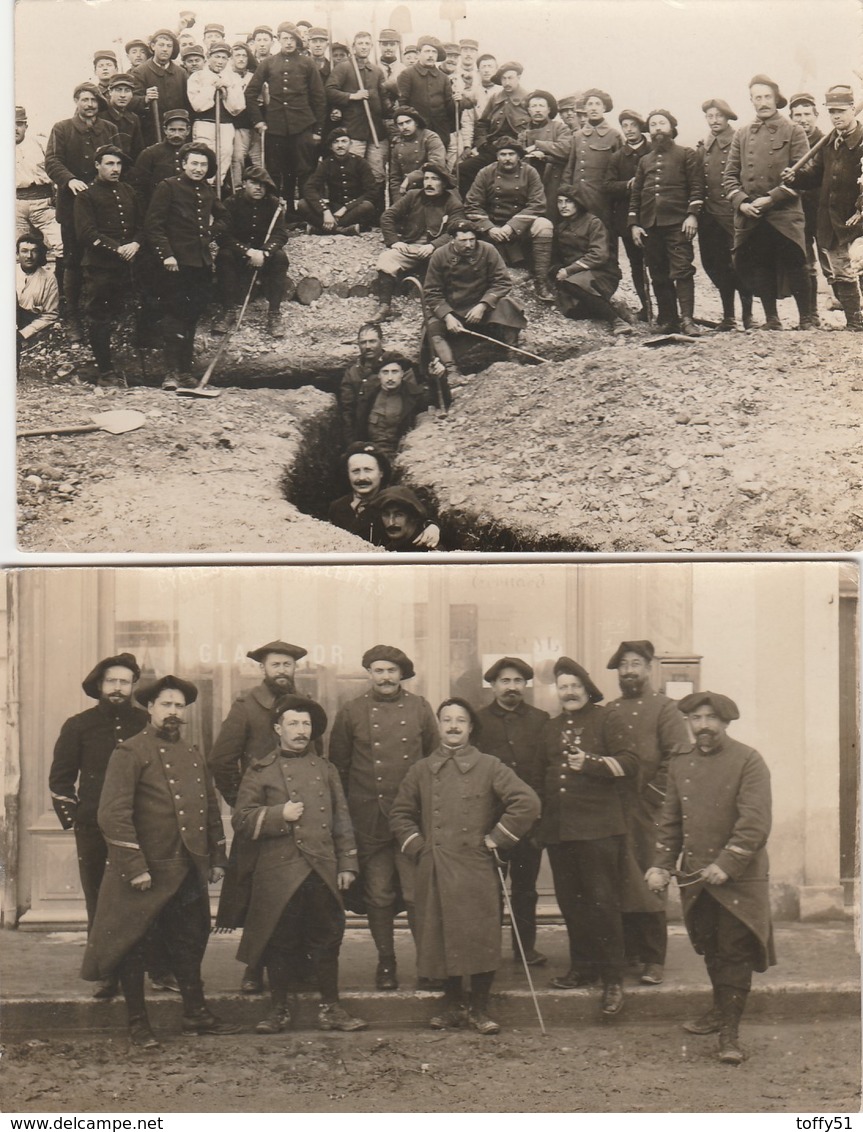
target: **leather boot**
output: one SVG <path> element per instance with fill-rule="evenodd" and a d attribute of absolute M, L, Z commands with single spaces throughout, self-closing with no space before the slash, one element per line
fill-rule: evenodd
<path fill-rule="evenodd" d="M 83 329 L 81 323 L 79 305 L 82 275 L 80 269 L 67 268 L 64 273 L 65 317 L 65 327 L 67 336 L 72 343 L 81 343 L 84 338 Z"/>
<path fill-rule="evenodd" d="M 398 989 L 396 974 L 396 962 L 394 948 L 394 910 L 391 906 L 386 908 L 367 907 L 367 917 L 370 931 L 378 953 L 378 962 L 376 972 L 376 987 L 380 990 L 393 990 Z"/>
<path fill-rule="evenodd" d="M 552 239 L 548 237 L 538 237 L 533 240 L 532 246 L 533 252 L 535 290 L 537 298 L 542 302 L 549 303 L 555 303 L 555 294 L 549 283 L 549 275 L 551 267 L 552 247 Z"/>
<path fill-rule="evenodd" d="M 721 1062 L 738 1066 L 744 1060 L 745 1055 L 739 1044 L 739 1023 L 745 1008 L 747 993 L 737 988 L 719 985 L 716 990 L 719 1001 L 721 1018 L 719 1032 L 718 1057 Z"/>
<path fill-rule="evenodd" d="M 654 290 L 657 301 L 657 330 L 661 333 L 669 333 L 676 332 L 679 328 L 674 284 L 669 281 L 658 284 L 654 283 Z"/>
<path fill-rule="evenodd" d="M 380 304 L 370 318 L 370 322 L 383 322 L 391 316 L 396 280 L 394 276 L 386 272 L 378 271 L 378 287 Z"/>
<path fill-rule="evenodd" d="M 714 985 L 712 1006 L 696 1019 L 688 1020 L 682 1023 L 682 1027 L 686 1032 L 697 1035 L 703 1035 L 718 1032 L 720 1029 L 722 1017 L 717 990 Z"/>
<path fill-rule="evenodd" d="M 753 296 L 750 292 L 740 292 L 742 311 L 742 319 L 744 331 L 754 328 L 753 305 Z"/>
<path fill-rule="evenodd" d="M 850 331 L 863 331 L 863 314 L 861 314 L 861 299 L 860 292 L 856 283 L 848 281 L 837 281 L 834 286 L 846 318 L 846 329 Z"/>
<path fill-rule="evenodd" d="M 461 384 L 463 376 L 456 363 L 449 343 L 445 337 L 434 335 L 430 337 L 430 344 L 433 352 L 446 368 L 446 379 L 447 385 L 454 384 Z"/>
<path fill-rule="evenodd" d="M 681 333 L 689 337 L 701 337 L 701 332 L 694 322 L 694 303 L 695 299 L 694 288 L 694 277 L 691 277 L 675 280 L 675 289 L 680 311 L 680 325 Z"/>
<path fill-rule="evenodd" d="M 820 328 L 821 324 L 817 309 L 818 287 L 817 275 L 812 275 L 809 278 L 810 291 L 809 289 L 809 312 L 813 327 Z"/>

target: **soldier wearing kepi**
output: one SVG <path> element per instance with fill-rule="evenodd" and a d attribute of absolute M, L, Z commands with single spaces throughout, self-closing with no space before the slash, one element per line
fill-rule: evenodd
<path fill-rule="evenodd" d="M 835 297 L 832 275 L 828 258 L 817 242 L 816 236 L 820 185 L 811 189 L 801 189 L 800 196 L 804 213 L 807 268 L 809 274 L 811 310 L 815 324 L 821 326 L 817 309 L 818 287 L 818 263 L 834 293 L 828 302 L 828 309 L 840 309 L 841 305 Z M 824 135 L 817 123 L 818 113 L 815 96 L 807 92 L 798 92 L 789 99 L 789 117 L 804 130 L 810 147 L 818 143 Z"/>
<path fill-rule="evenodd" d="M 622 146 L 610 157 L 602 190 L 610 202 L 610 237 L 616 248 L 616 241 L 619 237 L 623 243 L 630 266 L 633 285 L 641 303 L 641 308 L 637 315 L 638 320 L 647 321 L 648 298 L 643 251 L 633 242 L 628 221 L 629 199 L 639 161 L 651 150 L 650 141 L 644 136 L 648 131 L 647 124 L 639 113 L 630 109 L 623 109 L 618 116 L 624 140 Z"/>
<path fill-rule="evenodd" d="M 224 875 L 225 839 L 215 793 L 201 753 L 179 733 L 188 707 L 198 698 L 196 686 L 170 674 L 134 694 L 151 717 L 142 731 L 117 748 L 110 759 L 98 811 L 98 822 L 108 846 L 108 859 L 82 967 L 82 976 L 92 982 L 118 974 L 127 1008 L 131 1044 L 146 1049 L 159 1048 L 146 1014 L 143 979 L 146 947 L 151 937 L 162 937 L 183 998 L 183 1033 L 217 1035 L 235 1033 L 240 1027 L 221 1021 L 206 1006 L 201 978 L 201 965 L 211 927 L 207 883 L 217 883 Z"/>
<path fill-rule="evenodd" d="M 660 817 L 653 866 L 646 874 L 648 885 L 658 893 L 667 886 L 672 871 L 677 871 L 686 928 L 695 950 L 702 955 L 713 987 L 713 1006 L 701 1017 L 683 1024 L 685 1030 L 696 1035 L 719 1032 L 718 1058 L 724 1063 L 738 1065 L 745 1059 L 737 1035 L 754 971 L 762 972 L 776 963 L 771 922 L 766 844 L 771 826 L 771 791 L 769 770 L 760 753 L 725 734 L 730 722 L 740 717 L 735 702 L 723 695 L 707 691 L 689 694 L 677 704 L 695 736 L 694 751 L 671 762 L 666 797 Z"/>
<path fill-rule="evenodd" d="M 294 680 L 297 662 L 308 654 L 305 648 L 280 640 L 275 640 L 247 653 L 247 657 L 260 665 L 263 680 L 260 684 L 236 697 L 206 759 L 218 790 L 230 806 L 235 810 L 242 776 L 251 764 L 271 751 L 273 742 L 272 713 L 276 701 L 283 696 L 295 693 Z M 251 877 L 255 853 L 239 831 L 232 844 L 225 880 L 221 891 L 216 926 L 221 929 L 232 929 L 243 925 L 250 894 Z M 246 994 L 257 994 L 263 991 L 262 972 L 260 966 L 246 968 L 240 990 Z"/>
<path fill-rule="evenodd" d="M 661 895 L 650 891 L 644 881 L 644 872 L 652 863 L 658 814 L 664 798 L 669 764 L 675 756 L 692 750 L 692 739 L 674 701 L 651 687 L 651 666 L 656 651 L 649 640 L 622 641 L 606 667 L 617 671 L 622 696 L 607 705 L 607 723 L 609 738 L 621 733 L 639 756 L 638 776 L 630 779 L 624 793 L 627 822 L 627 857 L 622 904 L 626 957 L 645 985 L 657 985 L 663 981 L 667 941 L 665 902 Z"/>
<path fill-rule="evenodd" d="M 637 165 L 631 193 L 628 218 L 633 242 L 643 249 L 657 298 L 660 325 L 663 330 L 675 330 L 678 324 L 681 332 L 691 338 L 701 334 L 694 322 L 694 260 L 693 241 L 698 229 L 698 218 L 703 205 L 703 173 L 694 150 L 676 144 L 677 120 L 668 110 L 661 109 L 650 112 L 646 119 L 653 147 Z"/>
<path fill-rule="evenodd" d="M 740 291 L 744 330 L 752 328 L 752 293 L 742 287 L 732 261 L 734 234 L 734 211 L 723 190 L 723 178 L 734 131 L 730 123 L 738 117 L 724 100 L 714 98 L 703 102 L 702 107 L 710 133 L 706 139 L 698 143 L 697 152 L 704 165 L 705 183 L 705 196 L 704 207 L 699 219 L 699 244 L 702 263 L 705 271 L 719 292 L 724 315 L 717 328 L 720 332 L 736 330 L 735 309 L 735 292 Z"/>
<path fill-rule="evenodd" d="M 130 75 L 118 74 L 112 77 L 108 84 L 107 103 L 99 117 L 114 124 L 118 131 L 119 139 L 117 143 L 132 162 L 136 161 L 143 148 L 143 137 L 139 117 L 129 109 L 133 94 L 133 83 Z"/>
<path fill-rule="evenodd" d="M 376 988 L 390 990 L 398 987 L 394 946 L 394 921 L 398 888 L 404 900 L 412 933 L 414 929 L 414 864 L 401 854 L 388 822 L 391 806 L 402 780 L 414 762 L 428 755 L 437 746 L 438 730 L 431 707 L 426 700 L 405 690 L 402 684 L 416 676 L 412 661 L 402 650 L 388 645 L 376 645 L 365 652 L 361 662 L 371 681 L 370 690 L 345 704 L 338 712 L 330 735 L 329 758 L 341 775 L 357 840 L 361 878 L 369 926 L 378 954 Z"/>
<path fill-rule="evenodd" d="M 74 829 L 80 878 L 87 911 L 88 929 L 92 927 L 100 884 L 104 873 L 108 850 L 97 821 L 97 812 L 109 759 L 113 750 L 141 731 L 147 722 L 146 712 L 132 704 L 132 692 L 141 672 L 136 659 L 130 652 L 102 659 L 83 681 L 82 688 L 88 697 L 97 701 L 97 705 L 66 719 L 55 745 L 49 777 L 49 787 L 55 811 L 64 830 Z M 93 996 L 98 998 L 109 997 L 116 993 L 116 981 L 113 977 L 102 982 Z"/>
<path fill-rule="evenodd" d="M 476 713 L 481 727 L 474 743 L 480 750 L 497 757 L 538 793 L 541 738 L 548 713 L 527 703 L 524 697 L 527 684 L 534 676 L 533 668 L 521 658 L 506 656 L 495 661 L 482 677 L 492 688 L 494 700 Z M 536 886 L 543 850 L 530 832 L 505 854 L 511 883 L 511 900 L 515 922 L 529 966 L 544 965 L 548 958 L 536 950 L 536 909 L 538 898 Z M 514 959 L 521 959 L 513 931 L 511 943 Z"/>
<path fill-rule="evenodd" d="M 62 282 L 63 249 L 60 231 L 52 202 L 52 188 L 51 181 L 45 169 L 45 155 L 46 140 L 39 134 L 28 134 L 27 110 L 21 106 L 15 106 L 15 117 L 16 213 L 16 237 L 36 232 L 42 236 L 54 265 L 59 288 Z"/>
<path fill-rule="evenodd" d="M 139 195 L 142 206 L 146 211 L 156 185 L 167 178 L 181 175 L 182 171 L 180 152 L 183 146 L 189 141 L 191 132 L 190 116 L 188 111 L 183 108 L 165 112 L 162 119 L 163 140 L 143 150 L 135 163 L 130 179 Z"/>
<path fill-rule="evenodd" d="M 338 771 L 314 747 L 327 728 L 327 716 L 319 704 L 302 696 L 287 695 L 278 699 L 270 715 L 277 745 L 268 754 L 253 761 L 240 786 L 233 822 L 237 834 L 256 847 L 256 856 L 250 906 L 238 954 L 241 961 L 268 969 L 273 1011 L 255 1027 L 258 1034 L 279 1034 L 291 1021 L 287 1000 L 294 958 L 304 950 L 311 954 L 321 996 L 317 1028 L 350 1032 L 365 1029 L 367 1023 L 350 1015 L 338 1002 L 338 957 L 345 924 L 341 895 L 357 878 L 357 852 Z"/>

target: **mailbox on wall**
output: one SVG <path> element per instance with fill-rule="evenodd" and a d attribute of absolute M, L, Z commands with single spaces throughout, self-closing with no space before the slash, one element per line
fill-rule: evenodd
<path fill-rule="evenodd" d="M 691 693 L 700 690 L 700 666 L 701 656 L 657 656 L 654 661 L 657 689 L 674 700 L 678 700 Z"/>

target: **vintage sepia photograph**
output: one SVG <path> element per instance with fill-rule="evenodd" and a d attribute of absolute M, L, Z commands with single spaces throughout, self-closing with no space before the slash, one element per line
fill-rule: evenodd
<path fill-rule="evenodd" d="M 289 1113 L 858 1113 L 860 1097 L 858 567 L 825 560 L 748 563 L 502 564 L 35 568 L 5 572 L 2 596 L 4 774 L 2 916 L 3 1109 L 10 1112 Z"/>
<path fill-rule="evenodd" d="M 23 552 L 224 554 L 494 552 L 854 552 L 863 538 L 859 420 L 863 392 L 861 7 L 856 0 L 410 0 L 203 0 L 192 9 L 164 0 L 19 0 L 15 5 L 17 547 Z"/>

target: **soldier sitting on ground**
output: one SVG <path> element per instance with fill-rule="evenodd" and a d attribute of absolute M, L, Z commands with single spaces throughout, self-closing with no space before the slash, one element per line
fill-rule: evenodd
<path fill-rule="evenodd" d="M 327 150 L 320 158 L 317 165 L 305 184 L 302 198 L 298 203 L 297 210 L 299 217 L 308 223 L 312 234 L 359 236 L 362 226 L 372 226 L 376 221 L 378 191 L 371 166 L 366 160 L 350 152 L 351 136 L 344 127 L 335 127 L 327 137 Z"/>

